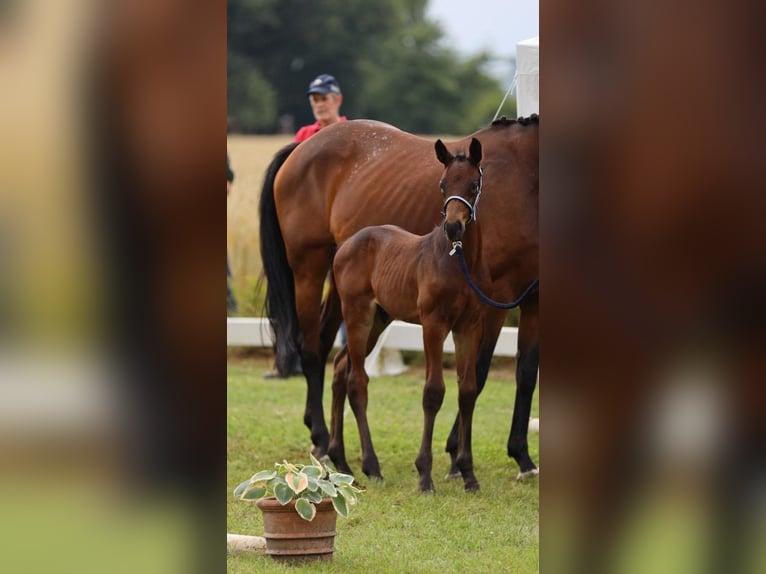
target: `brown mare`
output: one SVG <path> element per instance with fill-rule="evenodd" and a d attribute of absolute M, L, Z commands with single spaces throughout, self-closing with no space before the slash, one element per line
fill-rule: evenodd
<path fill-rule="evenodd" d="M 398 319 L 422 325 L 426 367 L 426 378 L 423 394 L 424 427 L 416 466 L 420 475 L 419 486 L 421 491 L 433 491 L 432 468 L 432 443 L 435 418 L 443 402 L 445 391 L 442 360 L 444 341 L 451 330 L 454 336 L 459 389 L 459 422 L 457 462 L 467 491 L 477 490 L 479 486 L 473 471 L 471 444 L 471 421 L 477 393 L 476 363 L 481 335 L 481 317 L 485 306 L 470 289 L 454 255 L 453 242 L 461 242 L 466 264 L 475 281 L 486 288 L 490 286 L 489 273 L 482 257 L 480 227 L 473 215 L 481 193 L 481 143 L 475 137 L 471 142 L 468 156 L 460 152 L 454 157 L 439 139 L 435 145 L 436 156 L 446 168 L 439 184 L 444 202 L 444 222 L 427 235 L 419 236 L 393 225 L 366 227 L 342 244 L 335 257 L 333 267 L 335 286 L 340 299 L 348 336 L 347 348 L 336 358 L 332 392 L 331 434 L 329 456 L 341 472 L 351 472 L 345 457 L 343 438 L 343 415 L 346 393 L 356 418 L 362 446 L 362 469 L 368 476 L 382 478 L 378 460 L 374 450 L 366 415 L 368 377 L 364 368 L 369 336 L 379 311 L 391 319 Z M 437 193 L 434 189 L 423 189 L 422 193 Z"/>
<path fill-rule="evenodd" d="M 275 334 L 277 367 L 286 373 L 293 350 L 299 349 L 308 387 L 304 420 L 318 455 L 326 455 L 329 439 L 322 403 L 325 365 L 342 318 L 339 300 L 332 281 L 324 302 L 321 297 L 336 246 L 367 225 L 395 224 L 416 234 L 428 234 L 439 221 L 440 202 L 437 194 L 421 193 L 437 183 L 444 167 L 434 159 L 432 142 L 376 121 L 356 120 L 331 125 L 303 143 L 289 145 L 278 152 L 267 171 L 260 200 L 260 247 L 267 284 L 267 309 Z M 515 299 L 538 275 L 538 160 L 539 118 L 535 115 L 517 120 L 501 119 L 473 134 L 483 145 L 484 188 L 491 191 L 482 207 L 483 223 L 489 231 L 484 238 L 484 252 L 492 282 L 488 295 L 501 302 Z M 537 292 L 533 292 L 520 306 L 515 406 L 506 450 L 518 462 L 522 476 L 538 471 L 528 452 L 527 433 L 532 398 L 536 385 L 539 357 Z M 488 309 L 477 359 L 477 393 L 483 388 L 506 311 L 501 309 Z M 451 475 L 457 475 L 457 418 L 446 445 L 452 460 Z M 374 341 L 391 319 L 379 316 L 370 335 Z M 467 149 L 471 136 L 450 143 L 455 148 Z"/>

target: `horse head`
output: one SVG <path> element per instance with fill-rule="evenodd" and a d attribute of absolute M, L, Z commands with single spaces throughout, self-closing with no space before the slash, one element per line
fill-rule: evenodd
<path fill-rule="evenodd" d="M 448 239 L 453 242 L 460 241 L 468 224 L 476 219 L 476 208 L 481 194 L 482 180 L 482 169 L 480 164 L 482 157 L 482 149 L 480 141 L 472 137 L 467 157 L 462 151 L 453 156 L 440 139 L 435 142 L 435 148 L 437 159 L 445 166 L 445 170 L 440 180 L 439 185 L 444 201 L 442 214 L 444 218 L 443 226 Z"/>

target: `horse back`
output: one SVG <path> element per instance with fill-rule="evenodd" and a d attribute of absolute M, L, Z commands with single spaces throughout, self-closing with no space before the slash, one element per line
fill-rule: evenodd
<path fill-rule="evenodd" d="M 333 242 L 340 243 L 365 226 L 393 224 L 419 234 L 428 233 L 440 219 L 441 198 L 437 187 L 442 168 L 434 154 L 432 141 L 402 131 L 387 124 L 368 120 L 353 120 L 328 126 L 299 146 L 283 165 L 275 181 L 275 199 L 280 220 L 285 226 L 301 229 L 303 236 L 331 238 Z"/>
<path fill-rule="evenodd" d="M 383 123 L 367 120 L 352 120 L 327 127 L 297 147 L 279 170 L 274 185 L 275 203 L 288 252 L 297 255 L 319 247 L 329 249 L 331 245 L 343 242 L 364 227 L 386 224 L 394 224 L 416 234 L 428 234 L 441 220 L 442 199 L 438 186 L 443 167 L 436 158 L 432 140 L 415 136 Z M 538 276 L 538 123 L 508 122 L 487 127 L 465 138 L 448 143 L 451 149 L 467 149 L 472 136 L 480 139 L 483 145 L 484 191 L 476 213 L 484 225 L 485 258 L 494 280 L 508 286 L 508 295 L 519 292 Z"/>

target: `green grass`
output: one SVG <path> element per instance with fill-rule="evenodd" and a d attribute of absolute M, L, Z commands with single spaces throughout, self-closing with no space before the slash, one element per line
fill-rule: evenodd
<path fill-rule="evenodd" d="M 447 393 L 437 420 L 434 438 L 434 478 L 437 493 L 426 495 L 417 492 L 418 477 L 414 462 L 419 446 L 422 423 L 421 395 L 423 383 L 422 367 L 415 367 L 405 375 L 370 380 L 368 418 L 385 480 L 381 483 L 370 482 L 360 471 L 360 447 L 353 414 L 347 409 L 345 428 L 347 457 L 362 486 L 367 489 L 347 520 L 339 517 L 333 562 L 284 566 L 263 555 L 228 556 L 228 572 L 367 572 L 376 574 L 474 572 L 534 573 L 538 571 L 538 482 L 516 482 L 517 465 L 505 453 L 515 390 L 511 368 L 492 369 L 488 383 L 476 406 L 473 435 L 474 466 L 482 488 L 475 494 L 464 493 L 462 481 L 444 481 L 450 460 L 443 447 L 456 412 L 457 392 L 454 371 L 445 369 Z M 257 471 L 284 459 L 308 462 L 309 434 L 302 421 L 306 382 L 301 378 L 271 381 L 262 380 L 262 373 L 270 367 L 270 358 L 230 358 L 228 372 L 228 533 L 259 535 L 263 532 L 260 513 L 254 505 L 231 498 L 234 486 Z M 538 463 L 538 435 L 530 434 L 530 452 Z M 325 411 L 329 421 L 329 387 L 325 393 Z M 532 416 L 538 416 L 536 395 Z"/>

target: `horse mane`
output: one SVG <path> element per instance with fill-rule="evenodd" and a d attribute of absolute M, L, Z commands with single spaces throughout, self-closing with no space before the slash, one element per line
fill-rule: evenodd
<path fill-rule="evenodd" d="M 491 126 L 495 126 L 499 125 L 506 126 L 512 125 L 517 123 L 524 126 L 532 124 L 539 124 L 539 114 L 532 114 L 527 117 L 519 117 L 516 119 L 510 119 L 504 116 L 491 122 Z"/>

